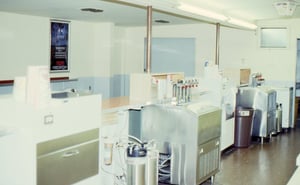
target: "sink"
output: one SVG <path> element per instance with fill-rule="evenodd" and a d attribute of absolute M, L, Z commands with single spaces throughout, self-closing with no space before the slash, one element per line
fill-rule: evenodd
<path fill-rule="evenodd" d="M 52 98 L 59 98 L 57 99 L 69 98 L 83 96 L 90 95 L 93 93 L 89 92 L 54 92 L 56 93 L 52 93 Z"/>

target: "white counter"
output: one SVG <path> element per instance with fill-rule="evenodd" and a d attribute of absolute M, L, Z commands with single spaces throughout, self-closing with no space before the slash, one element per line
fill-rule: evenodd
<path fill-rule="evenodd" d="M 56 138 L 90 129 L 95 128 L 99 128 L 101 124 L 101 95 L 92 95 L 88 96 L 65 99 L 53 99 L 47 108 L 36 108 L 21 102 L 15 102 L 12 97 L 0 98 L 0 110 L 1 114 L 0 121 L 0 128 L 17 128 L 29 133 L 33 140 L 36 143 Z"/>
<path fill-rule="evenodd" d="M 287 185 L 299 185 L 300 179 L 300 169 L 298 166 L 297 168 L 294 172 L 292 176 L 288 182 Z"/>
<path fill-rule="evenodd" d="M 15 102 L 12 97 L 0 97 L 0 110 L 1 114 L 0 121 L 0 133 L 2 133 L 0 139 L 0 146 L 1 150 L 0 157 L 0 184 L 19 185 L 23 184 L 30 185 L 36 185 L 37 163 L 37 156 L 36 147 L 38 143 L 85 131 L 94 128 L 100 128 L 101 124 L 101 95 L 92 95 L 86 96 L 66 99 L 52 100 L 52 104 L 45 108 L 36 108 L 21 102 Z M 99 178 L 97 183 L 94 184 L 99 184 Z"/>
<path fill-rule="evenodd" d="M 300 153 L 297 157 L 296 161 L 296 165 L 297 167 L 293 174 L 289 180 L 287 184 L 288 185 L 299 185 L 300 179 L 300 167 L 299 169 L 300 163 Z"/>

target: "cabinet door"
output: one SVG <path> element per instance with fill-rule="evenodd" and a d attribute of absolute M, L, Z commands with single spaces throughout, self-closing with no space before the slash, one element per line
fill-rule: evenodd
<path fill-rule="evenodd" d="M 37 185 L 66 185 L 74 183 L 91 176 L 98 174 L 98 168 L 99 140 L 96 141 L 88 142 L 76 145 L 62 150 L 58 150 L 38 157 L 37 162 Z"/>

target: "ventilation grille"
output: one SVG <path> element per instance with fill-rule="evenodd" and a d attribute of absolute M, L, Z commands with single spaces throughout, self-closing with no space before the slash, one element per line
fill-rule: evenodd
<path fill-rule="evenodd" d="M 206 178 L 211 176 L 219 170 L 219 158 L 220 156 L 219 151 L 219 147 L 217 147 L 212 150 L 206 153 L 204 153 L 200 154 L 200 156 L 198 160 L 198 164 L 197 181 L 203 181 L 203 179 L 207 179 Z"/>

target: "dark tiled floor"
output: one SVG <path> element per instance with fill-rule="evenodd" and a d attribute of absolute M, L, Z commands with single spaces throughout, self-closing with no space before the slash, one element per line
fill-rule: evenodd
<path fill-rule="evenodd" d="M 263 144 L 259 142 L 252 142 L 249 148 L 234 148 L 233 151 L 223 154 L 221 160 L 220 172 L 215 177 L 215 185 L 285 185 L 296 168 L 295 164 L 297 155 L 300 153 L 300 127 L 292 129 L 287 132 L 282 133 L 272 138 L 272 140 Z M 203 185 L 207 185 L 211 183 L 209 181 L 202 184 Z"/>

